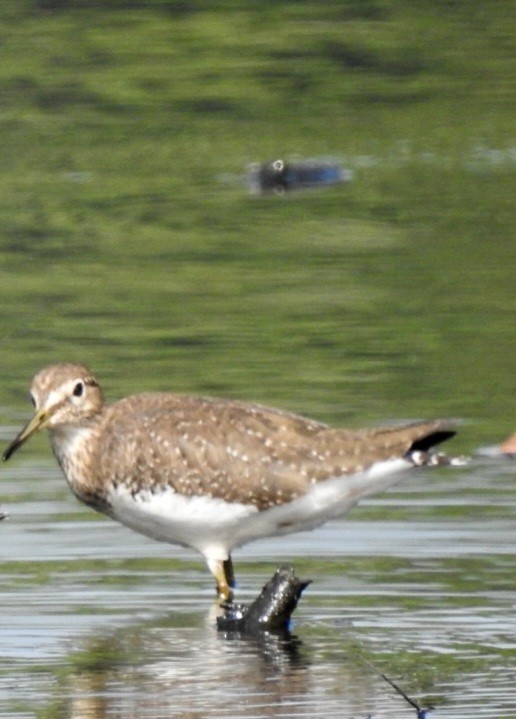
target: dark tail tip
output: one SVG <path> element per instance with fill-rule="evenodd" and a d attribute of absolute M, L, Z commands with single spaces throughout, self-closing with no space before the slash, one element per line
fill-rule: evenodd
<path fill-rule="evenodd" d="M 446 430 L 436 430 L 414 441 L 410 447 L 409 452 L 418 451 L 426 452 L 435 446 L 455 436 L 456 432 L 452 430 Z"/>

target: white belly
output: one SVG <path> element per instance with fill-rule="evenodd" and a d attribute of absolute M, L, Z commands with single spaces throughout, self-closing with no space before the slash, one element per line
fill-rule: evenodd
<path fill-rule="evenodd" d="M 204 555 L 224 559 L 235 544 L 234 539 L 240 525 L 253 515 L 259 514 L 255 506 L 236 503 L 227 503 L 220 499 L 204 496 L 183 496 L 170 489 L 153 492 L 145 490 L 133 495 L 126 487 L 120 486 L 110 492 L 108 499 L 112 509 L 111 515 L 123 524 L 136 531 L 157 540 L 192 547 Z"/>
<path fill-rule="evenodd" d="M 312 485 L 307 494 L 288 503 L 260 511 L 255 506 L 228 502 L 208 496 L 183 496 L 169 489 L 152 492 L 146 489 L 133 495 L 125 486 L 119 486 L 111 491 L 108 497 L 112 516 L 123 524 L 138 532 L 158 540 L 194 548 L 207 558 L 226 559 L 233 548 L 261 538 L 312 529 L 331 519 L 341 517 L 364 496 L 383 490 L 398 481 L 401 473 L 412 465 L 402 458 L 374 464 L 368 471 L 342 477 L 337 477 Z"/>

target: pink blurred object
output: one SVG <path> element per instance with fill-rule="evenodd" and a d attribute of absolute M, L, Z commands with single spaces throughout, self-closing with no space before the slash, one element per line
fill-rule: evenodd
<path fill-rule="evenodd" d="M 516 433 L 508 438 L 505 442 L 500 445 L 500 449 L 503 453 L 512 454 L 516 454 Z"/>

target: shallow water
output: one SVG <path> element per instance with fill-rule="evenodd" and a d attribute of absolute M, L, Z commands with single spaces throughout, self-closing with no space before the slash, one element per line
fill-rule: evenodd
<path fill-rule="evenodd" d="M 146 3 L 2 2 L 0 215 L 0 442 L 8 442 L 30 414 L 26 394 L 31 375 L 47 363 L 69 359 L 91 364 L 111 400 L 142 390 L 164 390 L 260 401 L 342 426 L 358 427 L 406 418 L 457 417 L 465 419 L 453 444 L 460 455 L 515 432 L 514 149 L 511 29 L 506 2 L 428 3 L 382 2 L 182 3 L 157 0 Z M 415 709 L 380 676 L 383 672 L 437 719 L 516 718 L 515 461 L 480 453 L 469 466 L 418 472 L 387 494 L 360 504 L 346 521 L 331 523 L 312 533 L 257 543 L 235 553 L 240 598 L 250 601 L 280 563 L 292 563 L 299 576 L 313 579 L 295 614 L 292 641 L 265 636 L 261 642 L 222 636 L 214 630 L 213 583 L 200 558 L 184 550 L 154 543 L 93 514 L 70 496 L 42 438 L 35 438 L 1 470 L 0 509 L 10 516 L 0 524 L 0 717 L 48 719 L 306 717 L 398 719 L 415 716 Z M 352 173 L 352 182 L 326 191 L 257 198 L 241 183 L 248 163 L 276 159 L 334 158 Z"/>
<path fill-rule="evenodd" d="M 312 579 L 294 616 L 293 635 L 289 640 L 268 635 L 252 641 L 216 633 L 212 581 L 201 560 L 190 552 L 147 540 L 107 520 L 100 520 L 70 497 L 58 470 L 45 460 L 22 461 L 4 468 L 2 508 L 10 515 L 1 525 L 2 588 L 0 594 L 0 717 L 69 717 L 85 719 L 116 717 L 339 717 L 384 719 L 415 716 L 417 711 L 380 676 L 384 673 L 421 707 L 434 706 L 431 716 L 453 719 L 476 717 L 507 719 L 516 715 L 516 651 L 515 582 L 516 516 L 515 463 L 509 459 L 478 456 L 466 467 L 417 472 L 385 495 L 365 501 L 345 520 L 331 523 L 315 531 L 251 544 L 235 554 L 240 599 L 250 601 L 278 564 L 291 562 L 300 577 Z"/>

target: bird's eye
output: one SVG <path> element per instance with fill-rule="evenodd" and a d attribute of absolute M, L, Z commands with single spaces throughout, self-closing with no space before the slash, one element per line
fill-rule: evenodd
<path fill-rule="evenodd" d="M 36 408 L 36 402 L 35 398 L 31 393 L 30 395 L 30 401 L 34 408 L 35 406 Z"/>
<path fill-rule="evenodd" d="M 77 382 L 73 389 L 73 395 L 76 397 L 81 397 L 83 394 L 84 389 L 84 385 L 82 381 L 78 382 Z"/>

